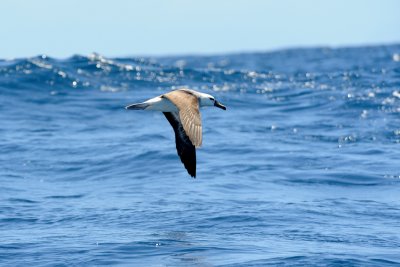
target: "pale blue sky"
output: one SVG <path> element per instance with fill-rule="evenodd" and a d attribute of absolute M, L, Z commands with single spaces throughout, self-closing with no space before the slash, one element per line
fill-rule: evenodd
<path fill-rule="evenodd" d="M 145 0 L 141 1 L 117 0 L 108 1 L 100 0 L 66 0 L 62 1 L 50 0 L 2 0 L 0 6 L 0 58 L 24 57 L 45 54 L 55 57 L 65 57 L 75 54 L 87 54 L 95 52 L 108 56 L 191 54 L 208 54 L 249 51 L 265 51 L 291 47 L 326 46 L 340 46 L 391 43 L 400 43 L 400 1 L 394 0 L 274 0 Z"/>

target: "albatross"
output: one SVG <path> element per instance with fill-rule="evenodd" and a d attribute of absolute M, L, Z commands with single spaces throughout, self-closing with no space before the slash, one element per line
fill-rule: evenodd
<path fill-rule="evenodd" d="M 200 147 L 202 143 L 202 126 L 199 108 L 206 106 L 214 106 L 226 110 L 226 107 L 219 102 L 211 95 L 188 89 L 178 89 L 150 99 L 144 102 L 132 104 L 125 107 L 128 110 L 140 110 L 161 111 L 171 125 L 174 131 L 177 152 L 184 166 L 191 177 L 196 177 L 196 148 Z"/>

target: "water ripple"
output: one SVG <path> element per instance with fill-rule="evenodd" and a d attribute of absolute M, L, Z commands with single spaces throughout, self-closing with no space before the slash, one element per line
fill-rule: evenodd
<path fill-rule="evenodd" d="M 31 264 L 33 258 L 36 266 L 72 265 L 205 266 L 327 265 L 362 266 L 391 266 L 399 264 L 399 176 L 400 110 L 399 45 L 373 47 L 293 49 L 272 52 L 205 56 L 147 57 L 108 58 L 99 54 L 77 55 L 64 59 L 57 59 L 45 55 L 0 61 L 0 228 L 1 234 L 0 265 L 19 266 Z M 173 131 L 162 114 L 147 112 L 127 112 L 124 106 L 182 87 L 188 87 L 212 94 L 229 108 L 225 112 L 209 108 L 202 111 L 204 146 L 197 150 L 197 179 L 189 178 L 176 153 Z"/>

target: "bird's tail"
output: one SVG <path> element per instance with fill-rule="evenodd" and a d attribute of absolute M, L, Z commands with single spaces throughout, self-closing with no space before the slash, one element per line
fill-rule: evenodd
<path fill-rule="evenodd" d="M 138 103 L 136 104 L 132 104 L 125 107 L 125 109 L 132 110 L 142 110 L 146 109 L 149 105 L 148 103 Z"/>

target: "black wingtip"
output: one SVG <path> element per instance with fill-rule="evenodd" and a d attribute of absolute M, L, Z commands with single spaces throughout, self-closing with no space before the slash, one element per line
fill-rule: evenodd
<path fill-rule="evenodd" d="M 191 177 L 195 179 L 196 177 L 196 163 L 194 163 L 194 167 L 192 162 L 192 164 L 188 164 L 190 163 L 186 161 L 184 162 L 183 160 L 182 162 L 184 165 L 188 173 Z"/>
<path fill-rule="evenodd" d="M 171 125 L 174 130 L 175 134 L 175 139 L 177 152 L 184 166 L 188 173 L 191 177 L 196 178 L 196 149 L 194 145 L 193 145 L 183 129 L 179 119 L 177 116 L 170 112 L 163 112 L 165 116 Z"/>

